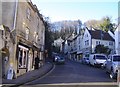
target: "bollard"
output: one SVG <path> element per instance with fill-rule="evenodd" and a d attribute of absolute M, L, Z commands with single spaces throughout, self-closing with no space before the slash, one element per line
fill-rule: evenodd
<path fill-rule="evenodd" d="M 118 68 L 117 79 L 118 87 L 120 87 L 120 66 L 118 66 Z"/>

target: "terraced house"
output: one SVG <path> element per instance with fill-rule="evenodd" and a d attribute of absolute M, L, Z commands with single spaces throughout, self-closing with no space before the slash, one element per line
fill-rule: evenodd
<path fill-rule="evenodd" d="M 100 30 L 94 29 L 93 28 L 89 29 L 86 27 L 81 34 L 79 34 L 72 38 L 70 41 L 69 40 L 69 37 L 66 41 L 65 39 L 64 48 L 64 53 L 68 55 L 68 58 L 79 61 L 80 59 L 81 61 L 81 58 L 85 57 L 89 57 L 90 54 L 95 53 L 95 47 L 98 45 L 103 45 L 107 47 L 111 50 L 111 54 L 114 54 L 115 52 L 115 38 L 113 37 L 114 35 L 114 33 L 110 32 L 112 31 L 106 32 Z M 68 41 L 70 42 L 68 44 Z"/>
<path fill-rule="evenodd" d="M 37 55 L 38 55 L 40 59 L 44 61 L 44 46 L 45 34 L 45 30 L 44 21 L 42 16 L 39 12 L 36 5 L 32 5 L 34 4 L 29 0 L 24 0 L 24 2 L 21 2 L 21 0 L 11 0 L 14 2 L 2 2 L 2 22 L 0 25 L 0 40 L 2 43 L 2 45 L 0 45 L 0 52 L 2 55 L 2 60 L 3 60 L 2 64 L 3 70 L 2 69 L 3 78 L 7 78 L 8 73 L 9 69 L 13 69 L 14 71 L 14 75 L 17 76 L 21 75 L 21 74 L 25 73 L 34 69 L 34 60 Z"/>

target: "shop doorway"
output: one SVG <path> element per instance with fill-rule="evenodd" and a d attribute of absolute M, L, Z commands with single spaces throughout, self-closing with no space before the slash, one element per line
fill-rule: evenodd
<path fill-rule="evenodd" d="M 9 49 L 5 47 L 4 48 L 3 47 L 1 51 L 2 53 L 2 78 L 6 78 L 7 74 L 7 72 L 9 65 Z"/>

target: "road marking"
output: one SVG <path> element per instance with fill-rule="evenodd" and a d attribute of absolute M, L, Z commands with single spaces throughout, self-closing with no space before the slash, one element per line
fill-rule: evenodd
<path fill-rule="evenodd" d="M 105 86 L 110 85 L 119 85 L 115 82 L 96 82 L 92 83 L 64 83 L 52 84 L 38 84 L 41 85 L 47 85 L 45 86 L 50 85 L 97 85 L 95 86 L 100 85 L 107 85 Z"/>

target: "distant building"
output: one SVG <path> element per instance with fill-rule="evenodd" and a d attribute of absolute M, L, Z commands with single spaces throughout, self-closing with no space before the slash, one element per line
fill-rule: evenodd
<path fill-rule="evenodd" d="M 106 46 L 110 49 L 111 49 L 111 54 L 114 54 L 115 48 L 114 49 L 115 45 L 114 38 L 110 36 L 110 34 L 101 30 L 95 30 L 97 29 L 89 30 L 86 28 L 83 39 L 83 48 L 84 46 L 83 50 L 83 54 L 88 55 L 92 53 L 95 53 L 95 47 L 100 44 Z"/>
<path fill-rule="evenodd" d="M 111 50 L 111 54 L 114 54 L 115 50 L 115 41 L 113 37 L 112 38 L 112 33 L 114 37 L 114 34 L 111 32 L 109 30 L 109 33 L 99 30 L 93 29 L 93 28 L 91 29 L 85 28 L 84 32 L 81 33 L 77 35 L 72 35 L 67 38 L 64 43 L 64 52 L 67 56 L 68 58 L 72 59 L 79 60 L 84 57 L 90 57 L 88 56 L 92 53 L 95 53 L 95 47 L 100 44 L 106 46 Z M 111 35 L 109 34 L 111 33 Z"/>
<path fill-rule="evenodd" d="M 62 52 L 62 44 L 64 41 L 61 37 L 59 38 L 56 40 L 55 39 L 53 45 L 56 47 L 58 47 L 60 52 Z"/>

